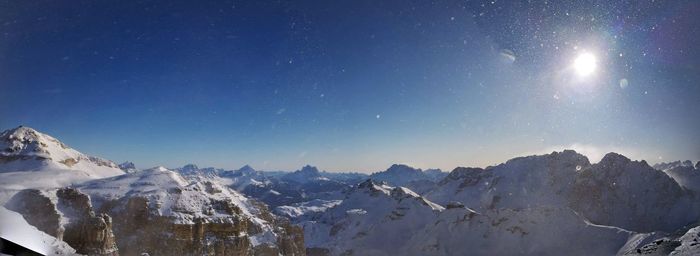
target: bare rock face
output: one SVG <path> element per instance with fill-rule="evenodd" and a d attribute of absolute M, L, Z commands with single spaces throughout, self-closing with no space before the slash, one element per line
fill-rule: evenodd
<path fill-rule="evenodd" d="M 236 215 L 219 218 L 195 218 L 189 222 L 182 222 L 170 216 L 163 216 L 150 208 L 148 198 L 142 197 L 130 197 L 103 204 L 101 211 L 113 213 L 114 217 L 115 227 L 114 231 L 117 236 L 120 252 L 124 255 L 140 255 L 145 252 L 151 255 L 247 255 L 250 248 L 250 241 L 246 234 L 249 223 L 244 219 Z"/>
<path fill-rule="evenodd" d="M 34 189 L 23 190 L 14 196 L 6 206 L 9 209 L 20 213 L 28 223 L 36 227 L 40 230 L 65 242 L 75 249 L 77 253 L 89 255 L 105 255 L 114 256 L 119 255 L 112 230 L 112 218 L 106 214 L 95 214 L 92 208 L 89 197 L 75 189 L 69 188 L 57 189 L 59 190 L 42 191 Z"/>
<path fill-rule="evenodd" d="M 111 178 L 92 181 L 76 186 L 83 192 L 89 195 L 97 212 L 104 213 L 112 217 L 116 241 L 121 255 L 141 255 L 145 253 L 151 255 L 305 255 L 303 232 L 299 227 L 293 226 L 287 221 L 271 214 L 265 205 L 249 199 L 209 178 L 195 175 L 187 178 L 176 172 L 161 167 L 141 171 Z"/>
<path fill-rule="evenodd" d="M 276 239 L 278 248 L 276 254 L 273 250 L 271 255 L 283 254 L 281 255 L 305 255 L 304 231 L 300 226 L 292 225 L 288 219 L 273 215 L 265 204 L 258 202 L 254 202 L 255 207 L 259 208 L 261 218 L 277 227 L 278 238 Z"/>
<path fill-rule="evenodd" d="M 128 197 L 113 201 L 104 203 L 100 210 L 114 216 L 115 227 L 114 232 L 122 255 L 140 255 L 144 252 L 153 255 L 304 255 L 303 231 L 298 227 L 291 224 L 270 214 L 266 209 L 261 208 L 261 218 L 276 229 L 276 243 L 272 245 L 262 243 L 257 245 L 254 236 L 263 235 L 264 231 L 260 224 L 242 214 L 240 208 L 226 201 L 210 201 L 214 212 L 225 212 L 227 216 L 196 217 L 189 221 L 184 221 L 175 217 L 162 215 L 159 211 L 149 207 L 151 203 L 147 197 Z"/>

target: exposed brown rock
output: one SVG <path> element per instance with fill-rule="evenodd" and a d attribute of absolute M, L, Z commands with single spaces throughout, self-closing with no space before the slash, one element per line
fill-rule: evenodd
<path fill-rule="evenodd" d="M 27 222 L 44 232 L 66 242 L 80 254 L 117 256 L 118 254 L 115 238 L 112 232 L 112 221 L 109 215 L 103 214 L 96 215 L 93 210 L 88 196 L 71 187 L 52 191 L 41 191 L 33 189 L 24 190 L 15 195 L 6 207 L 23 215 Z M 51 200 L 54 193 L 56 201 Z"/>
<path fill-rule="evenodd" d="M 286 219 L 282 219 L 271 214 L 264 205 L 259 204 L 261 217 L 275 226 L 278 237 L 276 246 L 262 244 L 257 246 L 252 245 L 249 236 L 258 234 L 262 232 L 259 226 L 240 213 L 240 208 L 228 201 L 221 201 L 213 200 L 211 204 L 212 210 L 216 212 L 224 212 L 230 216 L 223 217 L 196 218 L 190 223 L 179 223 L 182 221 L 169 216 L 162 216 L 154 209 L 149 208 L 148 198 L 142 197 L 130 197 L 103 203 L 99 211 L 108 213 L 114 217 L 114 230 L 121 255 L 140 255 L 144 252 L 153 255 L 305 255 L 305 251 L 303 239 L 303 230 L 299 227 L 291 225 Z"/>
<path fill-rule="evenodd" d="M 68 158 L 58 162 L 61 163 L 69 167 L 71 167 L 79 162 L 78 161 L 78 160 L 74 158 Z"/>

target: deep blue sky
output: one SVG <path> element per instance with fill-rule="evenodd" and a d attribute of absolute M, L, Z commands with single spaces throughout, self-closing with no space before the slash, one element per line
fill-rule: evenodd
<path fill-rule="evenodd" d="M 450 170 L 457 166 L 483 166 L 497 163 L 518 155 L 540 153 L 563 148 L 574 148 L 595 157 L 612 150 L 651 162 L 681 159 L 700 160 L 700 27 L 700 4 L 695 1 L 634 1 L 615 3 L 600 1 L 550 1 L 538 5 L 523 1 L 286 1 L 214 2 L 128 1 L 0 1 L 0 130 L 23 124 L 52 135 L 80 151 L 118 161 L 132 160 L 140 167 L 159 165 L 174 167 L 190 162 L 203 166 L 235 168 L 248 163 L 259 169 L 296 169 L 307 162 L 332 171 L 349 170 L 376 171 L 396 162 Z M 593 53 L 598 61 L 594 75 L 578 77 L 570 66 L 581 52 Z"/>

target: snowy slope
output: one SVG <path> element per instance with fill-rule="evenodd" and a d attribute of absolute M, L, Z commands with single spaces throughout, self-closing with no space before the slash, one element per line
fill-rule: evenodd
<path fill-rule="evenodd" d="M 298 203 L 290 205 L 279 206 L 274 209 L 274 213 L 289 218 L 293 220 L 305 220 L 312 219 L 316 218 L 322 214 L 327 210 L 341 203 L 343 200 L 332 200 L 314 199 L 309 201 Z"/>
<path fill-rule="evenodd" d="M 432 222 L 443 207 L 426 200 L 408 189 L 401 187 L 393 187 L 367 180 L 348 192 L 343 202 L 328 210 L 317 220 L 303 222 L 307 247 L 316 248 L 324 248 L 334 255 L 351 252 L 356 255 L 385 255 L 389 252 L 394 253 L 396 248 L 404 244 L 410 237 L 412 233 Z"/>
<path fill-rule="evenodd" d="M 75 250 L 65 243 L 41 231 L 27 223 L 23 217 L 18 213 L 8 210 L 0 205 L 0 236 L 8 240 L 44 255 L 76 255 Z"/>
<path fill-rule="evenodd" d="M 479 211 L 502 208 L 520 209 L 541 206 L 567 206 L 566 193 L 575 180 L 577 170 L 591 165 L 586 157 L 571 150 L 561 152 L 554 152 L 550 154 L 515 158 L 497 166 L 485 168 L 456 168 L 442 181 L 436 189 L 427 193 L 425 197 L 442 205 L 452 201 L 457 201 L 462 203 L 466 206 Z"/>
<path fill-rule="evenodd" d="M 614 255 L 627 241 L 633 233 L 622 229 L 591 224 L 567 207 L 538 207 L 522 209 L 502 209 L 488 210 L 480 213 L 456 204 L 451 204 L 446 208 L 429 201 L 410 190 L 402 187 L 392 187 L 368 180 L 349 192 L 343 202 L 325 211 L 324 215 L 300 223 L 304 226 L 306 243 L 311 250 L 326 252 L 332 255 L 352 254 L 357 255 L 513 255 L 517 254 L 532 255 Z"/>
<path fill-rule="evenodd" d="M 700 212 L 695 194 L 683 188 L 665 173 L 652 168 L 643 161 L 636 162 L 614 153 L 607 154 L 599 163 L 591 164 L 586 157 L 571 150 L 549 154 L 514 158 L 500 165 L 484 168 L 456 168 L 423 197 L 407 189 L 370 181 L 365 182 L 351 190 L 341 204 L 309 214 L 303 209 L 304 204 L 278 207 L 279 211 L 290 216 L 301 215 L 298 219 L 304 227 L 307 247 L 313 252 L 335 255 L 349 254 L 364 255 L 608 255 L 634 253 L 648 243 L 655 244 L 667 234 L 697 220 Z M 682 243 L 672 242 L 665 243 L 666 255 Z M 397 200 L 398 193 L 413 202 L 424 201 L 418 204 Z M 686 248 L 694 243 L 685 241 Z"/>
<path fill-rule="evenodd" d="M 538 206 L 538 207 L 517 210 L 513 209 L 488 210 L 481 213 L 475 213 L 469 209 L 459 208 L 448 209 L 442 212 L 433 223 L 413 232 L 414 236 L 407 242 L 403 252 L 406 255 L 614 255 L 626 242 L 632 233 L 618 228 L 593 225 L 587 222 L 568 208 Z"/>
<path fill-rule="evenodd" d="M 108 160 L 83 154 L 71 148 L 54 138 L 30 128 L 21 126 L 0 133 L 0 189 L 2 193 L 0 197 L 0 203 L 4 203 L 15 191 L 27 188 L 56 188 L 93 179 L 102 178 L 120 175 L 124 173 L 116 164 Z"/>
<path fill-rule="evenodd" d="M 244 214 L 254 218 L 253 213 L 257 212 L 244 196 L 215 182 L 205 180 L 191 182 L 175 171 L 160 166 L 141 171 L 104 179 L 90 181 L 76 186 L 83 192 L 90 195 L 95 208 L 99 209 L 104 202 L 129 197 L 142 197 L 148 199 L 149 208 L 156 210 L 160 216 L 172 216 L 176 223 L 192 224 L 195 218 L 210 217 L 226 217 L 231 214 L 216 211 L 209 207 L 212 200 L 228 201 L 241 208 Z M 265 221 L 258 220 L 261 224 Z"/>

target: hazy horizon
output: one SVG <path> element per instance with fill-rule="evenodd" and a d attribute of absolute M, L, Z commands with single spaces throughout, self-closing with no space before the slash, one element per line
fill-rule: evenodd
<path fill-rule="evenodd" d="M 207 163 L 201 163 L 190 161 L 181 161 L 171 165 L 161 164 L 155 164 L 147 165 L 142 162 L 134 161 L 127 159 L 114 159 L 84 151 L 68 142 L 53 134 L 45 132 L 41 130 L 36 130 L 54 137 L 68 146 L 89 155 L 105 158 L 116 162 L 117 164 L 125 162 L 132 162 L 140 169 L 145 169 L 159 166 L 163 166 L 167 168 L 178 168 L 188 164 L 194 164 L 201 168 L 211 167 L 229 170 L 236 170 L 243 166 L 248 165 L 257 170 L 268 171 L 293 171 L 300 170 L 303 166 L 310 165 L 316 167 L 321 171 L 336 172 L 356 172 L 370 174 L 375 172 L 384 171 L 394 164 L 405 164 L 414 168 L 418 168 L 423 170 L 430 169 L 441 169 L 442 171 L 449 172 L 458 167 L 481 167 L 494 166 L 505 162 L 513 158 L 527 156 L 548 154 L 555 151 L 560 152 L 564 150 L 574 150 L 579 153 L 586 156 L 592 164 L 598 162 L 605 154 L 613 152 L 624 155 L 632 160 L 645 160 L 651 165 L 658 163 L 689 160 L 696 164 L 697 160 L 691 159 L 658 159 L 656 160 L 639 158 L 637 153 L 632 150 L 617 148 L 609 148 L 607 149 L 599 148 L 589 145 L 580 145 L 576 144 L 567 146 L 551 147 L 540 151 L 526 152 L 489 163 L 478 165 L 469 165 L 467 164 L 450 167 L 430 166 L 424 166 L 409 162 L 386 162 L 385 166 L 372 169 L 329 169 L 324 166 L 312 163 L 300 163 L 296 166 L 265 167 L 265 162 L 261 165 L 248 163 L 241 159 L 232 159 L 229 163 L 234 162 L 242 164 L 237 165 L 211 165 Z M 35 129 L 33 126 L 24 125 L 23 126 Z M 3 130 L 12 129 L 17 127 L 11 127 Z M 465 163 L 470 161 L 465 159 Z"/>

